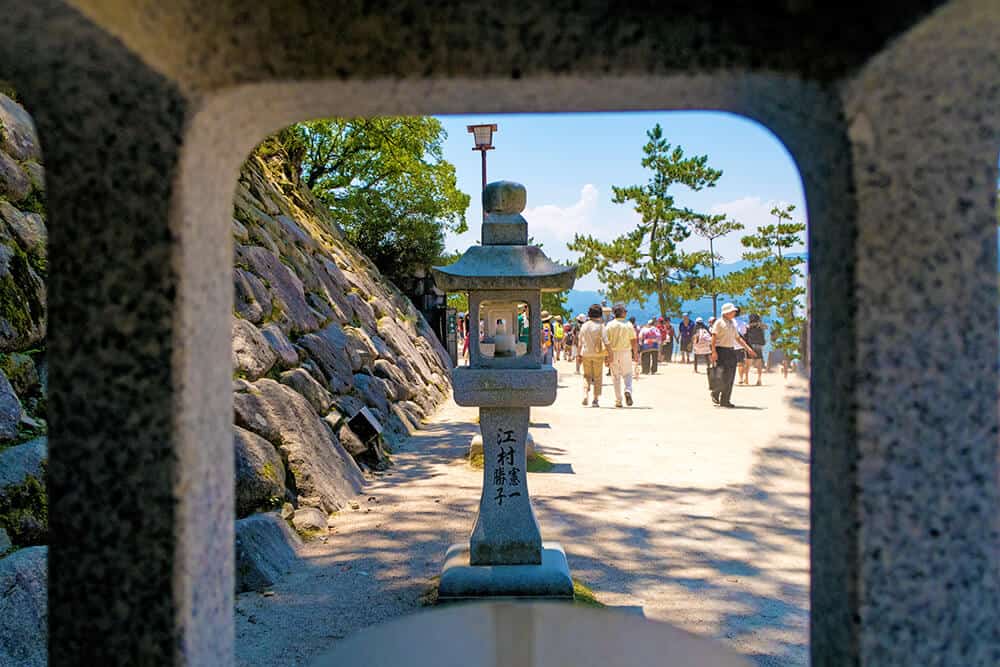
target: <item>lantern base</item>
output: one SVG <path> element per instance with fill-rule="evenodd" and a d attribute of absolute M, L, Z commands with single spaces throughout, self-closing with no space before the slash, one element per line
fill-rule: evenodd
<path fill-rule="evenodd" d="M 540 565 L 494 565 L 470 566 L 470 548 L 468 543 L 453 544 L 447 551 L 440 581 L 438 597 L 441 602 L 493 598 L 522 599 L 573 599 L 573 584 L 566 556 L 562 546 L 556 542 L 544 542 L 542 546 L 542 561 Z"/>

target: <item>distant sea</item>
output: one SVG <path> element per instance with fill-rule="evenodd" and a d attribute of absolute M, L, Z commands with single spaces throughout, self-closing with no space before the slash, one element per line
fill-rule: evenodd
<path fill-rule="evenodd" d="M 600 304 L 605 301 L 609 307 L 616 303 L 597 291 L 571 290 L 566 299 L 567 309 L 575 316 L 581 313 L 585 314 L 592 304 Z M 669 314 L 674 325 L 680 320 L 682 313 L 687 312 L 692 321 L 701 316 L 706 323 L 712 315 L 712 301 L 710 297 L 691 301 L 685 301 L 680 312 Z M 635 317 L 637 324 L 641 325 L 660 316 L 657 300 L 654 296 L 642 306 L 637 302 L 625 303 L 629 318 Z M 725 275 L 747 267 L 749 262 L 741 261 L 717 266 L 717 275 Z M 718 308 L 728 301 L 733 301 L 739 305 L 739 300 L 723 294 L 718 300 Z M 750 312 L 743 311 L 742 318 L 745 322 Z M 765 354 L 770 350 L 770 345 L 765 345 Z M 805 254 L 790 255 L 796 257 L 805 257 Z M 765 323 L 770 318 L 763 316 Z"/>
<path fill-rule="evenodd" d="M 606 300 L 608 307 L 616 304 L 598 291 L 571 290 L 566 300 L 567 308 L 575 316 L 580 313 L 586 313 L 591 304 L 600 304 Z M 712 301 L 710 297 L 691 301 L 685 301 L 680 312 L 668 314 L 675 323 L 682 313 L 688 312 L 692 320 L 701 317 L 706 321 L 712 316 Z M 636 317 L 637 323 L 642 323 L 660 316 L 658 301 L 654 297 L 647 300 L 644 306 L 636 302 L 625 304 L 628 311 L 628 317 Z M 745 268 L 750 264 L 745 261 L 717 265 L 717 275 L 722 276 Z M 729 295 L 719 296 L 718 305 L 719 309 L 725 302 L 733 300 Z M 789 256 L 794 257 L 806 257 L 802 252 Z M 744 311 L 744 316 L 750 315 Z"/>

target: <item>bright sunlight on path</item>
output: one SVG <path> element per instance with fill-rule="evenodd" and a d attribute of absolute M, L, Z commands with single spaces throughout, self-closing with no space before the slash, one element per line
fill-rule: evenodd
<path fill-rule="evenodd" d="M 733 400 L 742 410 L 712 407 L 704 374 L 695 375 L 690 365 L 666 364 L 657 375 L 635 381 L 635 407 L 616 409 L 609 377 L 598 409 L 580 406 L 582 379 L 568 362 L 559 362 L 560 388 L 556 405 L 532 410 L 532 429 L 539 450 L 557 464 L 551 472 L 530 474 L 529 485 L 544 539 L 563 542 L 574 577 L 590 586 L 602 602 L 625 613 L 639 614 L 725 641 L 763 665 L 807 665 L 808 659 L 808 417 L 806 384 L 802 379 L 765 373 L 763 387 L 735 387 Z M 468 539 L 478 505 L 482 472 L 469 467 L 464 458 L 470 437 L 478 431 L 475 409 L 449 405 L 393 456 L 395 466 L 386 474 L 372 477 L 357 510 L 344 510 L 326 542 L 314 541 L 304 548 L 305 565 L 275 586 L 273 595 L 241 594 L 237 601 L 237 653 L 241 664 L 302 664 L 351 631 L 420 609 L 419 598 L 438 571 L 447 545 Z"/>

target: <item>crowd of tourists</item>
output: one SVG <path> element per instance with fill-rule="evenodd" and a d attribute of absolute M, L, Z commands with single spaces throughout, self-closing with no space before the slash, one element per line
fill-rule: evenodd
<path fill-rule="evenodd" d="M 543 310 L 540 314 L 542 363 L 551 365 L 555 359 L 575 362 L 575 372 L 583 375 L 583 405 L 599 407 L 605 370 L 612 379 L 616 407 L 633 406 L 633 376 L 657 374 L 660 363 L 691 364 L 693 372 L 698 373 L 700 365 L 708 377 L 710 397 L 714 404 L 728 408 L 735 407 L 731 400 L 734 383 L 749 385 L 751 370 L 756 369 L 756 385 L 761 386 L 766 325 L 755 312 L 744 320 L 738 307 L 731 303 L 722 305 L 720 318 L 692 318 L 685 312 L 674 327 L 670 317 L 659 317 L 638 325 L 635 317 L 627 318 L 627 310 L 622 304 L 611 308 L 595 304 L 572 320 L 564 322 L 562 317 Z M 518 311 L 517 340 L 527 345 L 530 328 L 526 306 Z M 469 347 L 467 317 L 459 317 L 459 335 L 463 340 L 462 357 L 467 358 Z M 485 327 L 480 325 L 481 336 Z"/>
<path fill-rule="evenodd" d="M 575 361 L 577 373 L 583 372 L 584 405 L 599 406 L 605 366 L 613 379 L 616 407 L 633 406 L 633 375 L 656 375 L 660 363 L 673 362 L 676 347 L 677 363 L 690 364 L 696 374 L 700 364 L 708 376 L 712 402 L 723 407 L 735 407 L 731 400 L 733 386 L 739 376 L 739 384 L 750 384 L 751 369 L 756 368 L 756 385 L 761 384 L 763 350 L 765 343 L 765 325 L 756 313 L 744 321 L 738 308 L 729 302 L 722 306 L 721 318 L 710 317 L 707 323 L 700 316 L 692 320 L 686 312 L 674 327 L 670 317 L 660 317 L 639 325 L 634 317 L 629 319 L 625 307 L 620 305 L 613 307 L 613 319 L 609 319 L 601 305 L 593 304 L 586 315 L 579 314 L 573 323 L 565 323 L 562 339 L 563 359 Z"/>

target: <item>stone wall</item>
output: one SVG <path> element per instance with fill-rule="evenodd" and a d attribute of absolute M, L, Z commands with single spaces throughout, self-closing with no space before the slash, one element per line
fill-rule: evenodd
<path fill-rule="evenodd" d="M 384 428 L 383 441 L 389 447 L 409 434 L 450 394 L 449 358 L 418 310 L 398 289 L 382 278 L 375 266 L 349 244 L 306 189 L 289 179 L 277 158 L 266 161 L 255 154 L 243 166 L 237 187 L 232 225 L 235 245 L 233 343 L 235 439 L 237 458 L 236 510 L 239 516 L 291 502 L 304 517 L 306 508 L 317 508 L 326 514 L 340 508 L 361 489 L 362 477 L 360 467 L 382 468 L 389 462 L 380 442 L 363 443 L 345 422 L 366 406 Z"/>
<path fill-rule="evenodd" d="M 44 543 L 46 527 L 43 463 L 46 456 L 45 388 L 48 373 L 45 360 L 47 237 L 46 219 L 42 206 L 44 194 L 44 175 L 38 138 L 31 118 L 22 106 L 9 96 L 0 94 L 0 555 L 16 547 Z"/>

